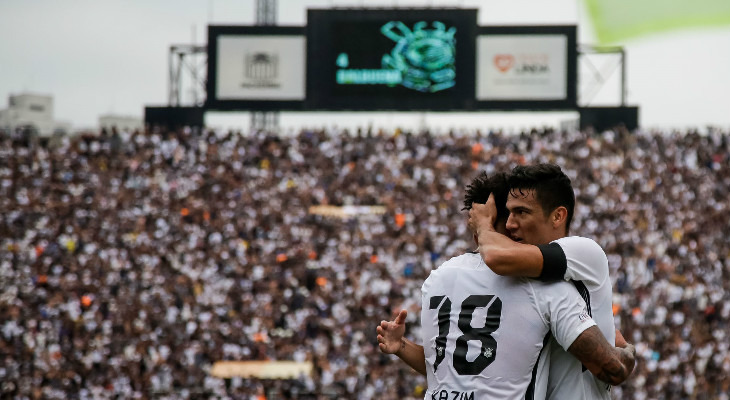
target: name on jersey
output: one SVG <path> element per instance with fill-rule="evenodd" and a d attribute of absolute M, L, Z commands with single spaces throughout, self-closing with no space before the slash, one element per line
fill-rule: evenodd
<path fill-rule="evenodd" d="M 469 392 L 451 391 L 442 389 L 431 393 L 431 400 L 475 400 L 474 391 Z"/>

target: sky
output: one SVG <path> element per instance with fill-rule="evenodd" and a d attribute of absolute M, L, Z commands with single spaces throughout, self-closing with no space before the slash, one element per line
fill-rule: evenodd
<path fill-rule="evenodd" d="M 96 128 L 99 115 L 108 114 L 143 117 L 144 105 L 166 105 L 168 94 L 168 51 L 171 44 L 206 44 L 208 24 L 254 25 L 256 0 L 0 0 L 0 109 L 6 108 L 9 95 L 27 92 L 53 95 L 55 104 L 54 115 L 57 120 L 70 122 L 74 128 Z M 628 104 L 640 106 L 640 124 L 647 128 L 683 128 L 713 125 L 730 129 L 730 27 L 672 31 L 619 43 L 627 52 Z M 307 8 L 350 7 L 451 7 L 479 8 L 479 25 L 569 24 L 578 26 L 578 43 L 595 45 L 595 36 L 581 0 L 429 0 L 380 0 L 278 0 L 278 25 L 305 26 Z M 477 127 L 519 129 L 542 125 L 558 125 L 561 121 L 578 118 L 576 113 L 513 113 L 281 113 L 280 124 L 284 130 L 307 127 L 351 125 L 355 126 L 465 128 Z M 619 100 L 619 71 L 614 69 L 617 59 L 609 57 L 596 57 L 590 60 L 597 69 L 607 70 L 604 85 L 590 85 L 595 78 L 585 61 L 580 66 L 579 98 L 591 105 L 617 105 Z M 250 116 L 246 113 L 209 113 L 205 120 L 209 125 L 222 128 L 247 128 Z M 182 100 L 190 100 L 190 92 Z"/>

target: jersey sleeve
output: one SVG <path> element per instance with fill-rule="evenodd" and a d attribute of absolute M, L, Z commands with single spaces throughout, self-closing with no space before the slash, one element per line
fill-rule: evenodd
<path fill-rule="evenodd" d="M 608 276 L 608 262 L 604 251 L 593 239 L 575 236 L 562 238 L 545 245 L 538 246 L 543 256 L 543 269 L 539 279 L 546 281 L 550 281 L 563 279 L 567 281 L 571 280 L 584 281 L 587 285 L 600 286 Z"/>
<path fill-rule="evenodd" d="M 567 350 L 582 332 L 596 324 L 589 314 L 585 302 L 574 286 L 566 282 L 559 282 L 551 284 L 544 284 L 536 288 L 536 298 L 540 311 L 548 324 L 553 335 L 558 343 Z"/>
<path fill-rule="evenodd" d="M 428 276 L 425 280 L 421 287 L 422 299 L 424 299 L 428 297 L 429 292 L 433 289 L 434 285 L 438 285 L 437 283 L 439 279 L 438 276 L 443 272 L 443 267 L 446 263 L 438 268 L 431 271 Z"/>
<path fill-rule="evenodd" d="M 433 270 L 429 275 L 422 285 L 421 290 L 423 300 L 424 299 L 428 297 L 428 293 L 430 288 L 431 288 L 434 278 L 431 278 L 435 275 L 436 271 L 437 270 Z"/>

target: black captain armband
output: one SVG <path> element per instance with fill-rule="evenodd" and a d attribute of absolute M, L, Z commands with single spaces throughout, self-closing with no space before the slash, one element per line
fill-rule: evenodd
<path fill-rule="evenodd" d="M 550 281 L 563 280 L 567 269 L 567 260 L 564 252 L 561 246 L 556 243 L 550 243 L 536 246 L 541 250 L 543 261 L 543 266 L 538 279 L 542 281 Z"/>

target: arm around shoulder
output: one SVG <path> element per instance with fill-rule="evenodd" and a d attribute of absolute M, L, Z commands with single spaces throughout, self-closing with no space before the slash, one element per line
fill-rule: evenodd
<path fill-rule="evenodd" d="M 494 272 L 499 275 L 517 277 L 528 277 L 535 278 L 540 276 L 543 268 L 543 257 L 541 251 L 537 246 L 519 243 L 513 241 L 506 236 L 493 231 L 480 232 L 478 236 L 480 254 L 486 265 Z"/>

